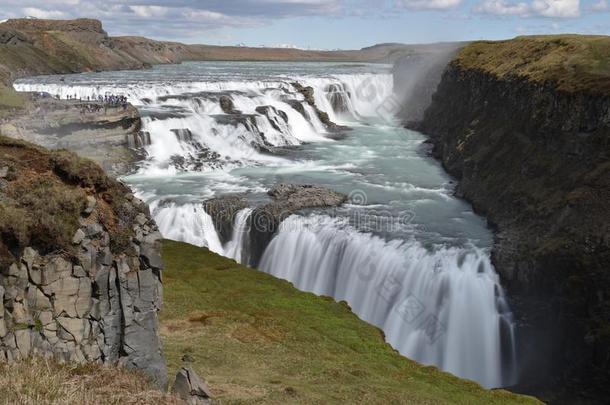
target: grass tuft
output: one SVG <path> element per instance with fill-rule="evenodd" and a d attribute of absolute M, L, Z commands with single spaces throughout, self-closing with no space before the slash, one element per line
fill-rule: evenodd
<path fill-rule="evenodd" d="M 81 365 L 67 364 L 61 365 L 53 361 L 35 358 L 17 363 L 0 363 L 0 404 L 7 404 L 117 404 L 166 404 L 171 405 L 184 403 L 176 398 L 153 389 L 144 375 L 139 372 L 95 364 Z"/>

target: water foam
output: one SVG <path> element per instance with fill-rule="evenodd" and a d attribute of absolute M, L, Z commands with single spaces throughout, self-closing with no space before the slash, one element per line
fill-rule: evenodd
<path fill-rule="evenodd" d="M 475 247 L 464 249 L 441 247 L 427 249 L 415 241 L 386 241 L 376 236 L 360 233 L 339 220 L 318 216 L 302 217 L 293 215 L 283 223 L 279 232 L 264 253 L 260 269 L 270 274 L 293 282 L 297 288 L 320 295 L 333 297 L 338 301 L 345 300 L 362 319 L 383 329 L 388 342 L 404 355 L 422 363 L 434 365 L 461 377 L 474 380 L 489 388 L 505 386 L 511 383 L 512 372 L 510 365 L 503 364 L 503 352 L 514 353 L 514 339 L 510 314 L 507 310 L 499 280 L 486 251 Z"/>

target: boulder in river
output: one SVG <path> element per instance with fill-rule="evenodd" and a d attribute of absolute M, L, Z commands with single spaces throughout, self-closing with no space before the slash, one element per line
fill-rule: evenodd
<path fill-rule="evenodd" d="M 235 109 L 234 103 L 230 96 L 224 95 L 222 95 L 219 99 L 220 106 L 223 112 L 227 114 L 239 114 L 242 112 Z"/>

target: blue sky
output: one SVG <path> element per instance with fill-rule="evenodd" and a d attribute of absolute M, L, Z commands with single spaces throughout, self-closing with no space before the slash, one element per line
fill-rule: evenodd
<path fill-rule="evenodd" d="M 40 18 L 65 18 L 88 17 L 101 19 L 110 35 L 141 35 L 159 39 L 208 44 L 267 46 L 281 45 L 320 49 L 354 49 L 385 42 L 419 43 L 481 39 L 499 39 L 528 34 L 563 33 L 610 34 L 610 0 L 336 0 L 122 0 L 0 0 L 0 19 L 28 16 Z"/>

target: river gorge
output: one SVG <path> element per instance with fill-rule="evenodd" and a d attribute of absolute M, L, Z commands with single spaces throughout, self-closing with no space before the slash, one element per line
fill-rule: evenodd
<path fill-rule="evenodd" d="M 112 95 L 123 95 L 138 109 L 143 121 L 139 146 L 146 154 L 133 173 L 122 178 L 149 207 L 164 237 L 201 246 L 291 282 L 299 289 L 347 302 L 360 318 L 382 329 L 388 342 L 404 356 L 480 383 L 488 389 L 515 385 L 518 371 L 515 326 L 511 310 L 490 256 L 494 237 L 484 218 L 475 214 L 470 204 L 454 196 L 456 183 L 432 157 L 424 134 L 404 128 L 394 114 L 400 102 L 394 94 L 391 65 L 343 63 L 190 62 L 177 65 L 156 66 L 149 70 L 94 73 L 29 78 L 15 82 L 15 89 L 86 100 Z M 250 219 L 253 207 L 271 201 L 267 191 L 281 183 L 320 185 L 349 196 L 346 203 L 338 207 L 305 209 L 287 217 L 267 245 L 254 247 L 250 233 L 260 224 Z M 202 203 L 207 200 L 235 195 L 247 202 L 235 215 L 230 234 L 225 236 Z"/>

